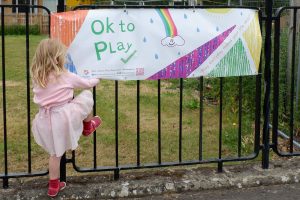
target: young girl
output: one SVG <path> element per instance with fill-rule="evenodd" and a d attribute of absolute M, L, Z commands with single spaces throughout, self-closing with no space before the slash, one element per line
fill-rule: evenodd
<path fill-rule="evenodd" d="M 60 177 L 59 172 L 61 156 L 68 150 L 73 150 L 77 148 L 79 139 L 81 135 L 87 136 L 94 132 L 97 127 L 101 124 L 101 119 L 97 116 L 93 117 L 91 113 L 93 106 L 93 99 L 91 91 L 85 90 L 73 99 L 73 92 L 74 88 L 79 88 L 84 89 L 91 88 L 98 84 L 99 79 L 85 79 L 67 71 L 64 67 L 66 52 L 66 47 L 58 41 L 53 39 L 43 39 L 38 46 L 33 59 L 31 69 L 31 74 L 33 81 L 34 102 L 39 105 L 39 110 L 34 119 L 32 125 L 32 131 L 36 142 L 50 154 L 49 163 L 49 181 L 48 196 L 55 197 L 59 191 L 65 188 L 66 183 L 58 181 Z"/>

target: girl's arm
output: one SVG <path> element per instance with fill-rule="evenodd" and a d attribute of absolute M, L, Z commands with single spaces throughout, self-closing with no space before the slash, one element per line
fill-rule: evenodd
<path fill-rule="evenodd" d="M 84 89 L 91 88 L 95 86 L 99 83 L 99 79 L 93 78 L 89 79 L 83 78 L 75 74 L 70 72 L 66 72 L 67 74 L 67 76 L 73 88 L 77 88 Z"/>

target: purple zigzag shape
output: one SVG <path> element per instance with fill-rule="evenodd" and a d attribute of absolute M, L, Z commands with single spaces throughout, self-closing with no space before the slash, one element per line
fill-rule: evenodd
<path fill-rule="evenodd" d="M 206 60 L 222 43 L 229 35 L 236 26 L 235 25 L 233 26 L 216 37 L 207 42 L 191 52 L 184 56 L 178 59 L 177 60 L 158 72 L 146 79 L 151 80 L 163 79 L 180 78 L 186 78 Z"/>

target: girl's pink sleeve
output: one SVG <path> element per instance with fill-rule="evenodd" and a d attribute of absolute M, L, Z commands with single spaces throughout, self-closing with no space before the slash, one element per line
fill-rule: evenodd
<path fill-rule="evenodd" d="M 69 72 L 67 72 L 69 81 L 73 88 L 75 88 L 86 89 L 91 88 L 95 86 L 99 83 L 99 79 L 93 78 L 89 79 L 83 78 L 73 73 Z"/>

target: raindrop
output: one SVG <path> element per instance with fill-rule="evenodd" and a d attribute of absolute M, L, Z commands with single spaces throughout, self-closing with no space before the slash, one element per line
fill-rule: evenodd
<path fill-rule="evenodd" d="M 216 31 L 219 31 L 219 27 L 216 27 Z"/>
<path fill-rule="evenodd" d="M 143 42 L 147 42 L 146 38 L 144 36 Z"/>
<path fill-rule="evenodd" d="M 180 52 L 178 52 L 178 55 L 180 55 Z"/>
<path fill-rule="evenodd" d="M 187 19 L 187 15 L 185 14 L 184 13 L 184 18 Z"/>
<path fill-rule="evenodd" d="M 197 28 L 197 32 L 200 32 L 200 30 L 201 29 Z"/>
<path fill-rule="evenodd" d="M 242 17 L 243 13 L 243 12 L 241 12 L 240 14 Z"/>
<path fill-rule="evenodd" d="M 155 55 L 155 59 L 158 59 L 158 55 L 156 53 Z"/>
<path fill-rule="evenodd" d="M 151 23 L 153 23 L 153 19 L 151 17 L 150 22 Z"/>

